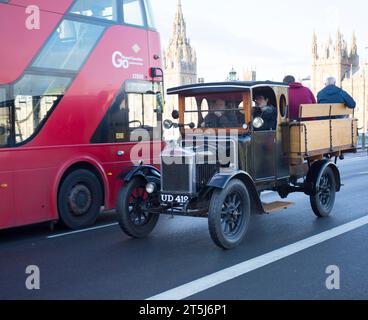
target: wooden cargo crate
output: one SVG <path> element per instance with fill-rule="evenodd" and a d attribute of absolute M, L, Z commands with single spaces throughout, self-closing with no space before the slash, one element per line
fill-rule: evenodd
<path fill-rule="evenodd" d="M 342 104 L 315 104 L 311 105 L 302 105 L 300 108 L 300 121 L 290 122 L 284 129 L 289 136 L 289 139 L 285 139 L 284 150 L 289 154 L 289 158 L 294 162 L 303 161 L 308 158 L 330 154 L 334 154 L 352 151 L 356 150 L 357 144 L 358 125 L 357 120 L 353 118 L 354 110 L 347 108 Z M 349 118 L 340 118 L 344 116 Z"/>

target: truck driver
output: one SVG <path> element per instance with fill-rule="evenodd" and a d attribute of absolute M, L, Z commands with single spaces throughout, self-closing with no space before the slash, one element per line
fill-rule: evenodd
<path fill-rule="evenodd" d="M 262 118 L 264 122 L 263 126 L 257 129 L 254 130 L 257 131 L 261 131 L 276 130 L 277 120 L 277 111 L 275 107 L 269 104 L 269 98 L 268 98 L 264 95 L 261 94 L 256 96 L 254 100 L 256 105 L 253 110 L 253 119 L 257 117 L 258 117 Z"/>
<path fill-rule="evenodd" d="M 207 116 L 206 116 L 202 125 L 202 127 L 209 128 L 226 128 L 230 126 L 230 122 L 228 118 L 225 113 L 226 111 L 226 103 L 223 99 L 218 99 L 213 103 Z"/>

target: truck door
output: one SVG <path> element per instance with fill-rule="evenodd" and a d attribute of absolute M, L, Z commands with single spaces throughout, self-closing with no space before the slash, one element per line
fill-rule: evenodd
<path fill-rule="evenodd" d="M 252 141 L 253 169 L 256 180 L 275 180 L 276 176 L 275 160 L 276 146 L 277 111 L 277 105 L 276 96 L 271 87 L 263 87 L 262 88 L 258 88 L 253 91 L 253 99 L 254 97 L 252 112 L 252 116 L 253 120 L 258 117 L 264 121 L 264 124 L 257 128 L 254 124 Z M 267 111 L 271 110 L 271 114 L 272 115 Z M 273 108 L 273 114 L 271 108 Z"/>
<path fill-rule="evenodd" d="M 253 167 L 255 172 L 255 176 L 256 180 L 275 180 L 275 152 L 276 130 L 269 130 L 267 131 L 254 131 L 253 136 Z"/>

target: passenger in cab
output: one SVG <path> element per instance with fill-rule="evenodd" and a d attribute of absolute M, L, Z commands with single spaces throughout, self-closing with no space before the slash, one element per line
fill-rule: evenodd
<path fill-rule="evenodd" d="M 305 104 L 315 104 L 316 100 L 315 96 L 309 88 L 305 87 L 300 83 L 296 81 L 294 76 L 289 75 L 284 78 L 283 82 L 288 84 L 289 86 L 288 94 L 289 98 L 289 118 L 292 120 L 297 120 L 299 117 L 299 111 L 300 105 Z"/>
<path fill-rule="evenodd" d="M 209 128 L 229 128 L 231 125 L 230 121 L 227 116 L 226 113 L 226 103 L 223 99 L 218 99 L 210 106 L 210 110 L 207 116 L 206 116 L 202 125 L 202 127 Z"/>
<path fill-rule="evenodd" d="M 259 117 L 263 119 L 264 123 L 262 127 L 255 129 L 255 131 L 261 131 L 276 130 L 277 120 L 277 111 L 276 107 L 275 107 L 269 103 L 269 98 L 264 95 L 261 94 L 256 96 L 254 100 L 256 105 L 254 108 L 253 113 L 253 119 L 257 117 Z"/>

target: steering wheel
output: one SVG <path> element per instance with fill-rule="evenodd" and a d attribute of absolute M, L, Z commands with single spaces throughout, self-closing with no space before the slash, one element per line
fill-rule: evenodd
<path fill-rule="evenodd" d="M 132 121 L 131 122 L 130 120 L 129 125 L 134 123 L 138 123 L 140 128 L 141 126 L 142 128 L 142 122 L 139 120 L 134 120 Z"/>

